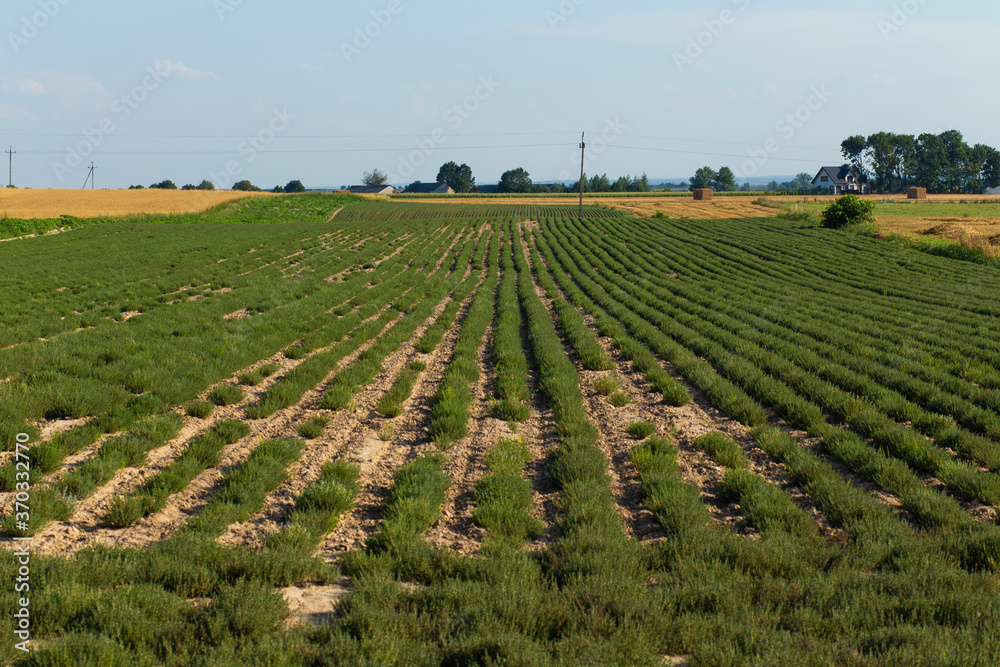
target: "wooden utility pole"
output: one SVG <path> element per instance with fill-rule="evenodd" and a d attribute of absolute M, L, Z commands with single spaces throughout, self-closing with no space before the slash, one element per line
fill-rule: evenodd
<path fill-rule="evenodd" d="M 12 187 L 12 156 L 17 153 L 13 150 L 11 145 L 10 148 L 6 153 L 9 155 L 9 183 L 8 187 Z"/>
<path fill-rule="evenodd" d="M 91 182 L 92 190 L 95 189 L 96 177 L 96 165 L 92 162 L 87 178 L 82 189 L 86 189 L 87 182 Z"/>
<path fill-rule="evenodd" d="M 585 141 L 585 131 L 582 135 L 580 146 L 581 150 L 581 172 L 579 185 L 580 187 L 580 196 L 579 213 L 582 218 L 583 214 L 583 205 L 584 183 L 585 150 L 586 146 Z"/>

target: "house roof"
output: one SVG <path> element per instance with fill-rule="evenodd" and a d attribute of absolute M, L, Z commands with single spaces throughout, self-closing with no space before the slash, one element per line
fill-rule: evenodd
<path fill-rule="evenodd" d="M 848 184 L 847 177 L 853 173 L 856 177 L 853 167 L 847 166 L 827 166 L 820 169 L 813 181 L 814 185 L 824 175 L 828 176 L 832 184 L 837 185 L 844 185 Z"/>
<path fill-rule="evenodd" d="M 436 194 L 443 193 L 450 193 L 454 192 L 450 187 L 445 184 L 438 183 L 427 183 L 413 184 L 407 187 L 405 191 L 407 193 Z"/>
<path fill-rule="evenodd" d="M 394 187 L 390 185 L 384 185 L 380 186 L 353 186 L 348 189 L 353 194 L 382 194 L 391 193 L 395 191 Z"/>

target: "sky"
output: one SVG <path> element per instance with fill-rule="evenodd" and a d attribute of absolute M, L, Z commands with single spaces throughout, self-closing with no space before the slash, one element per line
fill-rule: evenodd
<path fill-rule="evenodd" d="M 994 0 L 842 0 L 836 3 L 747 0 L 682 1 L 510 0 L 500 3 L 400 0 L 347 2 L 236 0 L 177 0 L 153 3 L 130 0 L 5 0 L 0 9 L 0 145 L 13 147 L 13 181 L 22 188 L 80 188 L 94 162 L 97 188 L 119 188 L 169 179 L 180 185 L 210 180 L 222 189 L 244 178 L 267 190 L 297 178 L 310 188 L 333 188 L 360 183 L 363 172 L 377 167 L 399 184 L 434 181 L 439 167 L 449 161 L 469 164 L 478 183 L 495 183 L 505 170 L 524 167 L 536 183 L 578 178 L 581 132 L 586 132 L 588 173 L 686 179 L 700 166 L 730 166 L 738 180 L 810 172 L 843 162 L 839 142 L 851 135 L 888 131 L 913 134 L 958 129 L 968 142 L 1000 146 L 998 66 L 1000 62 L 1000 5 Z"/>

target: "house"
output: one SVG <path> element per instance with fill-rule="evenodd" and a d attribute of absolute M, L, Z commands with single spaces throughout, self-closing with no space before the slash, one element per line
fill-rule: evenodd
<path fill-rule="evenodd" d="M 474 185 L 470 191 L 471 194 L 495 194 L 499 193 L 499 185 Z"/>
<path fill-rule="evenodd" d="M 352 194 L 385 195 L 398 194 L 400 190 L 390 185 L 384 185 L 380 186 L 352 186 L 347 190 Z"/>
<path fill-rule="evenodd" d="M 404 193 L 411 194 L 454 194 L 456 191 L 446 184 L 436 183 L 424 183 L 416 182 L 405 188 Z"/>
<path fill-rule="evenodd" d="M 864 190 L 856 171 L 851 166 L 840 166 L 838 167 L 823 167 L 812 182 L 813 187 L 821 188 L 834 195 L 853 193 L 861 194 Z"/>
<path fill-rule="evenodd" d="M 1000 187 L 996 188 L 987 189 L 985 193 L 985 194 L 990 195 L 1000 195 Z"/>

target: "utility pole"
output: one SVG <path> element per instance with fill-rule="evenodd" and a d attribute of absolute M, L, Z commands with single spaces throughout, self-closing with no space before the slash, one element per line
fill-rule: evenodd
<path fill-rule="evenodd" d="M 583 205 L 584 183 L 585 150 L 586 146 L 585 141 L 585 131 L 582 135 L 580 146 L 581 150 L 581 173 L 579 185 L 580 187 L 580 199 L 579 212 L 581 218 L 583 215 Z"/>
<path fill-rule="evenodd" d="M 11 145 L 9 149 L 6 153 L 9 155 L 9 183 L 8 187 L 12 187 L 12 156 L 17 153 L 13 150 Z"/>
<path fill-rule="evenodd" d="M 96 165 L 92 162 L 91 166 L 84 184 L 83 189 L 86 189 L 87 182 L 91 182 L 92 190 L 95 189 L 96 175 Z"/>

